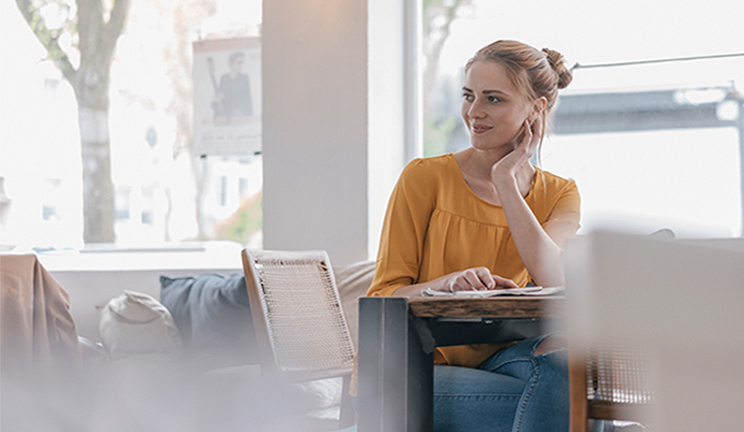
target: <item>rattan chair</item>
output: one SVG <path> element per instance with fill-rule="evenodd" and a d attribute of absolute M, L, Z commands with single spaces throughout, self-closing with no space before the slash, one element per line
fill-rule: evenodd
<path fill-rule="evenodd" d="M 342 398 L 339 428 L 344 428 L 354 424 L 354 416 L 348 391 L 355 350 L 350 331 L 342 308 L 329 257 L 325 251 L 251 251 L 246 249 L 242 251 L 243 264 L 258 347 L 262 372 L 289 382 L 298 382 L 343 376 Z"/>
<path fill-rule="evenodd" d="M 582 350 L 576 349 L 569 351 L 569 366 L 571 421 L 570 431 L 575 432 L 586 432 L 590 423 L 596 420 L 613 421 L 645 422 L 648 416 L 647 411 L 650 407 L 654 397 L 649 375 L 649 364 L 645 355 L 634 349 L 617 345 L 609 345 L 605 347 L 594 347 Z M 595 431 L 604 429 L 595 426 Z"/>

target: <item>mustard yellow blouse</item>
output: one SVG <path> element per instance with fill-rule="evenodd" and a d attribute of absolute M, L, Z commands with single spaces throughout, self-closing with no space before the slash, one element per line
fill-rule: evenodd
<path fill-rule="evenodd" d="M 405 167 L 391 196 L 384 221 L 374 279 L 367 296 L 389 296 L 400 287 L 425 282 L 456 271 L 478 266 L 488 267 L 493 273 L 513 280 L 520 286 L 524 286 L 530 281 L 530 277 L 516 249 L 502 207 L 483 200 L 474 193 L 465 181 L 453 154 L 413 160 Z M 580 204 L 579 192 L 574 181 L 562 178 L 537 168 L 536 178 L 525 200 L 543 226 L 558 216 L 562 222 L 570 221 L 579 226 Z M 443 364 L 476 367 L 505 344 L 438 347 L 434 355 L 435 364 Z"/>

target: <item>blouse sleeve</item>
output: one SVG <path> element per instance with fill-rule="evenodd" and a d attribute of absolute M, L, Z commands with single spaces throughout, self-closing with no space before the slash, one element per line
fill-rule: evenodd
<path fill-rule="evenodd" d="M 368 292 L 367 296 L 390 296 L 400 287 L 417 283 L 422 257 L 424 240 L 436 199 L 436 180 L 418 160 L 414 160 L 404 169 L 391 195 L 383 223 L 374 279 Z"/>
<path fill-rule="evenodd" d="M 580 227 L 580 196 L 577 185 L 574 180 L 569 180 L 561 190 L 552 208 L 548 217 L 543 226 L 546 230 L 551 225 L 554 229 L 550 230 L 558 233 L 559 238 L 554 238 L 561 248 L 566 238 L 574 236 Z"/>
<path fill-rule="evenodd" d="M 569 180 L 563 189 L 548 219 L 549 220 L 554 218 L 569 219 L 576 222 L 578 225 L 580 216 L 580 195 L 576 184 L 574 180 Z"/>

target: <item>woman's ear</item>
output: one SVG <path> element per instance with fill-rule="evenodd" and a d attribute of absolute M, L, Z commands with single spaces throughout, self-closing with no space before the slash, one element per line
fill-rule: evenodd
<path fill-rule="evenodd" d="M 533 111 L 530 116 L 530 120 L 533 121 L 540 117 L 541 113 L 544 111 L 547 104 L 547 100 L 544 96 L 539 98 L 534 101 Z"/>

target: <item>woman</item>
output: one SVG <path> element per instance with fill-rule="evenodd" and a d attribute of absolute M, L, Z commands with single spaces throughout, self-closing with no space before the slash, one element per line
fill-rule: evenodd
<path fill-rule="evenodd" d="M 546 49 L 540 51 L 517 41 L 498 41 L 479 50 L 466 65 L 461 114 L 469 132 L 471 146 L 453 154 L 414 160 L 405 168 L 391 196 L 384 222 L 375 276 L 367 296 L 418 296 L 426 287 L 438 291 L 481 290 L 528 285 L 559 286 L 564 283 L 560 249 L 565 239 L 574 235 L 579 227 L 579 195 L 575 183 L 533 167 L 529 160 L 542 141 L 550 113 L 556 101 L 558 89 L 564 88 L 571 82 L 571 73 L 565 68 L 560 53 Z M 435 353 L 435 431 L 568 431 L 568 398 L 565 342 L 559 334 L 506 343 L 438 348 Z"/>

